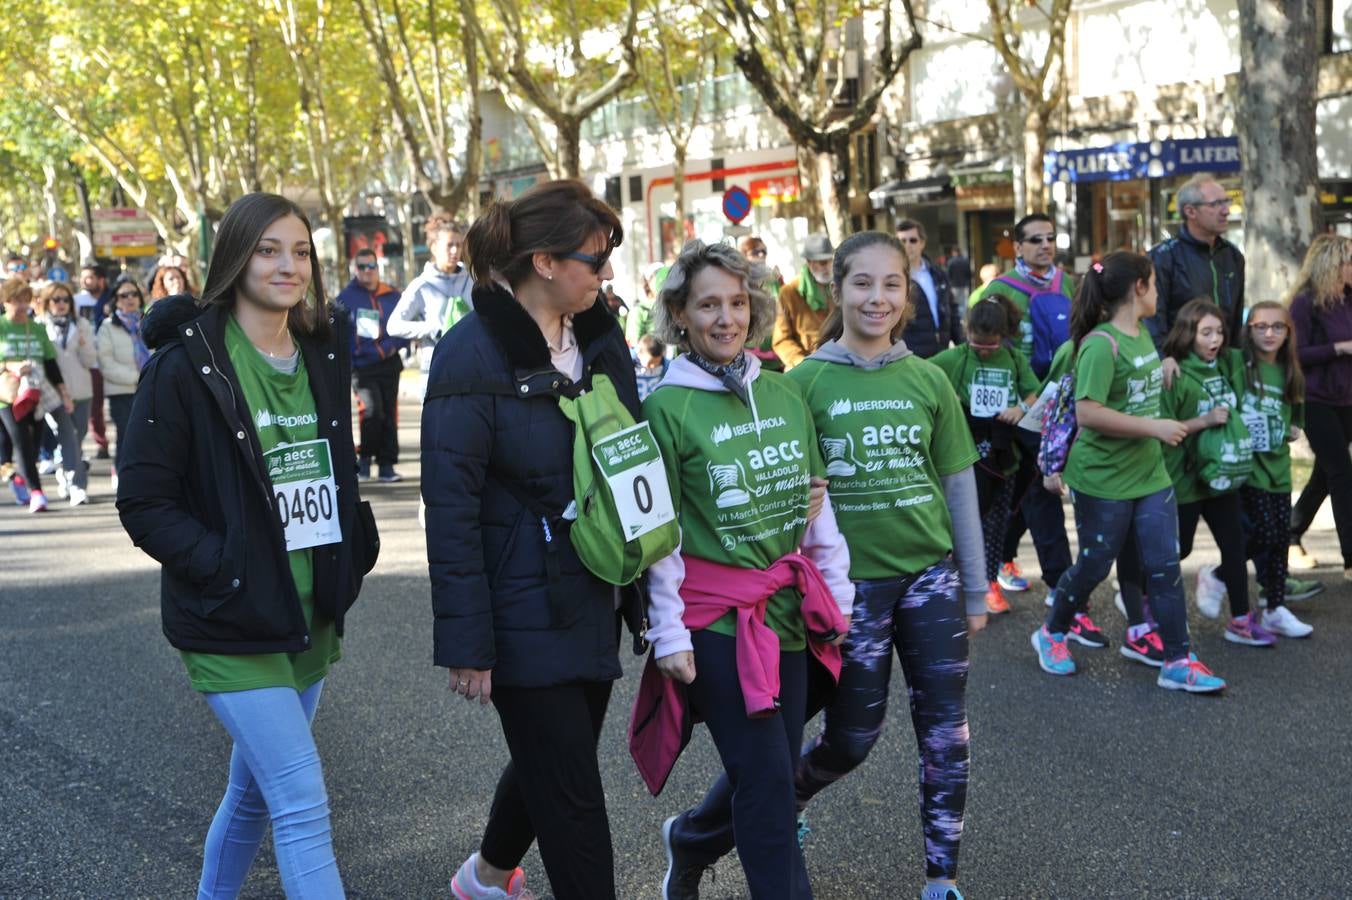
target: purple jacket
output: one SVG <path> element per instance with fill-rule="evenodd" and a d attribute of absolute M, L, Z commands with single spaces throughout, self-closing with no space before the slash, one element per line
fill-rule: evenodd
<path fill-rule="evenodd" d="M 1352 290 L 1345 288 L 1342 301 L 1325 310 L 1317 310 L 1309 293 L 1298 294 L 1291 302 L 1290 311 L 1295 327 L 1295 338 L 1300 362 L 1305 374 L 1307 400 L 1334 406 L 1352 406 L 1352 355 L 1339 356 L 1334 347 L 1335 343 L 1352 339 Z"/>

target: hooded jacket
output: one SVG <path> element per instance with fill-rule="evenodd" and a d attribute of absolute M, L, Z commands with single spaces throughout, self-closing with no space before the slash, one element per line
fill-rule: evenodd
<path fill-rule="evenodd" d="M 559 408 L 558 398 L 588 389 L 592 373 L 605 373 L 613 383 L 619 398 L 636 418 L 639 410 L 633 365 L 618 325 L 601 298 L 572 321 L 585 375 L 579 384 L 554 368 L 547 343 L 535 322 L 505 287 L 496 284 L 476 286 L 473 293 L 473 309 L 440 340 L 434 350 L 422 420 L 422 492 L 426 505 L 427 549 L 434 619 L 434 663 L 441 667 L 492 670 L 495 684 L 529 688 L 619 678 L 614 589 L 583 568 L 558 517 L 573 499 L 573 426 Z M 537 517 L 514 492 L 520 492 L 555 513 L 548 522 Z"/>
<path fill-rule="evenodd" d="M 389 335 L 399 338 L 420 340 L 427 344 L 435 344 L 463 315 L 456 310 L 457 300 L 468 307 L 474 286 L 473 280 L 464 264 L 449 274 L 441 272 L 432 261 L 428 261 L 422 273 L 406 287 L 388 320 L 387 329 Z M 420 356 L 422 369 L 427 372 L 432 355 L 429 349 Z"/>
<path fill-rule="evenodd" d="M 217 306 L 202 309 L 186 294 L 158 300 L 143 321 L 143 335 L 152 353 L 135 394 L 120 465 L 117 505 L 122 524 L 134 543 L 162 565 L 161 596 L 163 630 L 172 645 L 181 650 L 229 654 L 299 652 L 309 648 L 310 638 L 289 563 L 284 534 L 254 423 L 224 343 L 227 309 Z M 343 542 L 313 549 L 315 614 L 331 618 L 341 636 L 345 615 L 377 557 L 380 542 L 370 507 L 358 495 L 350 409 L 349 321 L 339 308 L 330 308 L 327 338 L 295 337 L 305 362 L 318 416 L 318 437 L 329 440 Z"/>
<path fill-rule="evenodd" d="M 1230 335 L 1239 335 L 1242 326 L 1244 303 L 1245 260 L 1241 250 L 1223 237 L 1218 237 L 1212 246 L 1192 236 L 1185 225 L 1180 227 L 1177 236 L 1162 242 L 1148 252 L 1154 268 L 1157 295 L 1157 313 L 1145 321 L 1156 347 L 1161 346 L 1182 306 L 1192 299 L 1203 297 L 1216 303 L 1226 314 L 1226 327 Z"/>
<path fill-rule="evenodd" d="M 352 365 L 354 369 L 362 369 L 381 364 L 390 359 L 397 358 L 399 350 L 407 346 L 408 340 L 388 334 L 388 325 L 400 298 L 399 291 L 390 285 L 380 282 L 374 291 L 369 291 L 354 278 L 337 296 L 337 301 L 346 308 L 353 324 L 352 339 Z M 355 327 L 361 310 L 373 310 L 378 314 L 380 337 L 373 339 L 361 336 Z"/>

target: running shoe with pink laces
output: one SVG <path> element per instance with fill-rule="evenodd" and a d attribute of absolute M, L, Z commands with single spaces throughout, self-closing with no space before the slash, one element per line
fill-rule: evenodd
<path fill-rule="evenodd" d="M 1161 669 L 1157 679 L 1157 686 L 1171 690 L 1179 690 L 1191 693 L 1207 693 L 1220 691 L 1226 689 L 1226 682 L 1198 660 L 1194 653 L 1186 658 L 1167 663 Z"/>
<path fill-rule="evenodd" d="M 1005 591 L 1018 593 L 1028 590 L 1030 584 L 1024 576 L 1017 561 L 1005 562 L 1000 568 L 997 577 L 998 582 Z"/>
<path fill-rule="evenodd" d="M 1068 640 L 1073 640 L 1085 646 L 1093 648 L 1103 648 L 1108 645 L 1109 640 L 1102 630 L 1098 628 L 1087 613 L 1076 613 L 1066 636 Z"/>
<path fill-rule="evenodd" d="M 1037 654 L 1040 668 L 1050 674 L 1064 676 L 1076 674 L 1076 666 L 1070 654 L 1065 635 L 1058 633 L 1050 633 L 1044 624 L 1031 634 L 1031 642 Z"/>
<path fill-rule="evenodd" d="M 988 614 L 995 615 L 1010 613 L 1011 607 L 1003 593 L 999 581 L 990 582 L 985 598 L 986 606 Z"/>
<path fill-rule="evenodd" d="M 1143 635 L 1139 640 L 1132 640 L 1129 633 L 1124 636 L 1122 645 L 1119 651 L 1122 656 L 1152 667 L 1161 668 L 1164 663 L 1164 653 L 1162 640 L 1157 632 L 1153 630 Z"/>
<path fill-rule="evenodd" d="M 1276 636 L 1261 625 L 1256 612 L 1252 611 L 1246 615 L 1232 618 L 1226 627 L 1224 635 L 1225 639 L 1230 642 L 1249 646 L 1270 647 L 1276 644 Z"/>
<path fill-rule="evenodd" d="M 535 895 L 525 887 L 526 877 L 524 871 L 519 867 L 515 869 L 508 881 L 507 889 L 482 885 L 477 876 L 476 867 L 479 855 L 476 851 L 466 860 L 452 878 L 451 891 L 456 900 L 534 900 Z"/>

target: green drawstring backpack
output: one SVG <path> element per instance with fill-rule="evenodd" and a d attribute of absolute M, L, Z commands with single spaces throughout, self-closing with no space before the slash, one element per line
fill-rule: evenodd
<path fill-rule="evenodd" d="M 1244 484 L 1252 474 L 1253 466 L 1252 440 L 1247 426 L 1237 408 L 1232 408 L 1230 416 L 1224 424 L 1204 429 L 1194 439 L 1191 449 L 1192 463 L 1204 485 L 1213 492 L 1220 493 L 1236 490 Z M 1205 383 L 1190 372 L 1186 373 L 1200 384 L 1216 406 L 1224 405 L 1206 387 Z"/>
<path fill-rule="evenodd" d="M 635 423 L 606 375 L 592 375 L 592 389 L 575 398 L 559 397 L 560 411 L 576 425 L 573 449 L 574 502 L 563 516 L 576 515 L 570 530 L 570 540 L 581 562 L 597 577 L 616 586 L 632 583 L 644 570 L 676 549 L 680 539 L 662 455 L 647 423 Z"/>

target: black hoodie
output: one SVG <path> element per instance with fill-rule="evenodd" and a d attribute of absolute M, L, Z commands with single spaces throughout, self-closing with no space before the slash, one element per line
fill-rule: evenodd
<path fill-rule="evenodd" d="M 173 646 L 182 650 L 230 654 L 298 652 L 308 649 L 310 638 L 288 560 L 283 532 L 254 424 L 223 341 L 228 311 L 221 307 L 201 308 L 186 294 L 158 300 L 143 319 L 142 335 L 153 355 L 142 372 L 122 449 L 117 505 L 122 523 L 134 543 L 162 565 L 162 630 Z M 318 437 L 330 441 L 343 542 L 314 548 L 314 615 L 332 619 L 341 636 L 344 614 L 357 597 L 363 577 L 374 565 L 380 542 L 369 506 L 358 497 L 350 414 L 349 322 L 344 312 L 332 308 L 326 338 L 298 338 L 319 417 Z"/>

